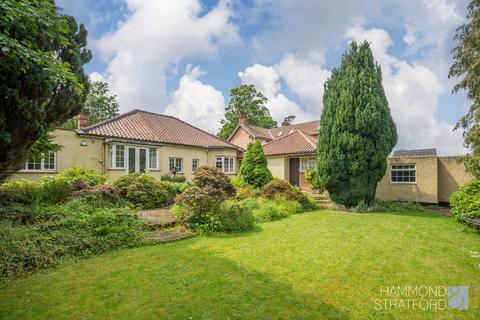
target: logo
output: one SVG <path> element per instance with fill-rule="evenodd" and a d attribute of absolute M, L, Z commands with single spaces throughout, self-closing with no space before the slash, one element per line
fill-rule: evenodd
<path fill-rule="evenodd" d="M 448 306 L 453 309 L 464 310 L 468 309 L 468 286 L 449 286 L 448 289 Z"/>

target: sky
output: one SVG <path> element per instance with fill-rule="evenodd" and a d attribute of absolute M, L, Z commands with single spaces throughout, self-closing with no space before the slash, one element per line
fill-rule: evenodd
<path fill-rule="evenodd" d="M 279 122 L 293 114 L 298 122 L 320 119 L 322 108 L 323 84 L 329 77 L 333 68 L 339 67 L 343 55 L 351 41 L 369 41 L 375 58 L 382 68 L 383 84 L 399 136 L 395 149 L 436 148 L 441 155 L 465 154 L 461 130 L 453 131 L 455 124 L 470 106 L 465 93 L 451 94 L 457 79 L 448 79 L 448 71 L 452 61 L 451 51 L 455 44 L 453 37 L 458 26 L 465 22 L 468 0 L 407 0 L 397 1 L 375 0 L 366 1 L 350 0 L 244 0 L 56 0 L 57 6 L 66 14 L 74 16 L 79 23 L 84 23 L 89 33 L 88 40 L 94 59 L 84 68 L 91 78 L 108 82 L 112 93 L 116 95 L 122 112 L 137 109 L 172 115 L 213 133 L 218 131 L 231 88 L 244 84 L 254 84 L 268 99 L 267 105 L 273 118 Z"/>

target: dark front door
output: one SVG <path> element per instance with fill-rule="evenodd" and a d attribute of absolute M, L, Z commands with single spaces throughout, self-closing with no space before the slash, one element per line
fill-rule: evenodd
<path fill-rule="evenodd" d="M 290 179 L 290 184 L 294 185 L 299 186 L 299 166 L 300 162 L 299 158 L 290 158 L 289 161 L 289 167 L 290 175 L 289 173 Z"/>

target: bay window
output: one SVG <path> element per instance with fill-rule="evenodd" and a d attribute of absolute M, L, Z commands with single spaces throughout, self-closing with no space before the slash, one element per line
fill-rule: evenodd
<path fill-rule="evenodd" d="M 142 172 L 148 169 L 158 169 L 158 155 L 157 148 L 151 147 L 148 148 L 144 147 L 131 146 L 125 145 L 114 144 L 109 146 L 110 162 L 110 167 L 114 169 L 125 169 L 128 173 L 137 172 Z"/>

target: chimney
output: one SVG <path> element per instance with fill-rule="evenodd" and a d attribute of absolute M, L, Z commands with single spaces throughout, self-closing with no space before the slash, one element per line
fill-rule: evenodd
<path fill-rule="evenodd" d="M 85 108 L 84 107 L 78 116 L 78 129 L 82 129 L 83 128 L 88 127 L 89 123 L 89 113 L 88 109 Z"/>
<path fill-rule="evenodd" d="M 240 114 L 239 123 L 241 125 L 246 125 L 247 123 L 247 118 L 245 113 L 241 112 Z"/>

